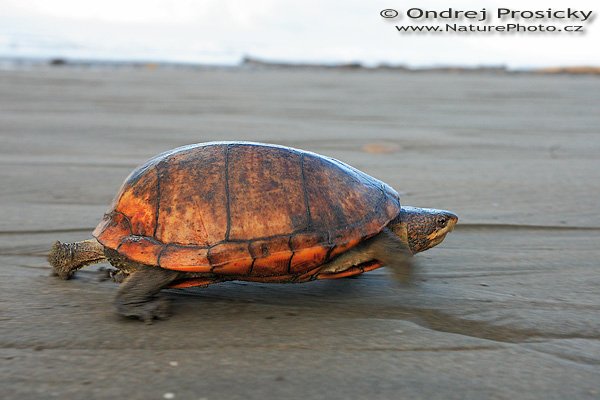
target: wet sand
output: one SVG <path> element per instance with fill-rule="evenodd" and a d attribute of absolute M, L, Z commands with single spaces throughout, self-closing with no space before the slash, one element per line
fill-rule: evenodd
<path fill-rule="evenodd" d="M 371 72 L 365 71 L 139 70 L 117 69 L 36 68 L 25 71 L 0 71 L 0 397 L 4 399 L 87 398 L 162 399 L 173 394 L 176 399 L 387 399 L 408 398 L 447 399 L 600 399 L 600 163 L 600 80 L 595 77 Z M 129 171 L 155 154 L 180 145 L 213 140 L 251 140 L 289 145 L 336 157 L 396 187 L 404 204 L 449 209 L 460 215 L 460 224 L 442 245 L 418 256 L 418 279 L 413 287 L 397 287 L 383 269 L 356 278 L 294 285 L 227 283 L 211 287 L 169 291 L 174 317 L 149 326 L 115 316 L 111 303 L 117 284 L 98 281 L 97 266 L 80 272 L 76 279 L 64 282 L 50 277 L 45 255 L 52 242 L 87 239 Z"/>

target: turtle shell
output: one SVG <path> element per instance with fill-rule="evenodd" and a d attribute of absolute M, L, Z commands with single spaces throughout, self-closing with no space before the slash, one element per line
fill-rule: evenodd
<path fill-rule="evenodd" d="M 101 244 L 139 263 L 180 271 L 210 273 L 254 280 L 271 277 L 274 281 L 292 279 L 304 276 L 332 258 L 380 232 L 400 211 L 399 195 L 384 183 L 335 159 L 287 147 L 245 142 L 212 142 L 182 147 L 160 154 L 132 172 L 125 181 L 107 213 L 92 234 Z"/>

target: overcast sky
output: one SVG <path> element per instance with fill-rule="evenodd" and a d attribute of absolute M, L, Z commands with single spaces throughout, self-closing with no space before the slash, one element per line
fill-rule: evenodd
<path fill-rule="evenodd" d="M 96 1 L 75 0 L 0 0 L 0 56 L 55 57 L 173 61 L 235 64 L 244 55 L 275 60 L 303 62 L 329 62 L 398 63 L 412 66 L 435 65 L 506 65 L 510 67 L 524 67 L 566 65 L 600 65 L 600 21 L 571 21 L 571 25 L 584 25 L 587 32 L 583 34 L 481 34 L 400 34 L 394 24 L 408 24 L 406 17 L 387 21 L 378 15 L 382 9 L 392 8 L 402 11 L 415 7 L 431 10 L 481 10 L 484 6 L 490 14 L 498 7 L 522 10 L 572 9 L 599 12 L 598 0 L 541 1 L 531 0 L 474 1 L 456 0 L 440 5 L 441 1 L 355 0 L 109 0 Z M 561 22 L 537 21 L 542 23 L 562 26 Z M 499 25 L 500 21 L 494 20 L 488 24 Z"/>

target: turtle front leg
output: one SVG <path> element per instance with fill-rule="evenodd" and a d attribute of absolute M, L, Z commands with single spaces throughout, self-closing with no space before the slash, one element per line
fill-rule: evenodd
<path fill-rule="evenodd" d="M 169 305 L 167 299 L 158 296 L 160 290 L 167 287 L 180 277 L 180 273 L 176 271 L 164 269 L 159 267 L 140 266 L 124 280 L 120 286 L 115 299 L 115 304 L 118 314 L 125 317 L 137 318 L 147 323 L 152 323 L 153 319 L 165 319 L 170 315 L 169 310 Z"/>
<path fill-rule="evenodd" d="M 63 279 L 70 279 L 78 269 L 90 264 L 100 262 L 106 259 L 104 252 L 104 247 L 95 239 L 71 243 L 63 243 L 56 241 L 49 252 L 48 259 L 53 268 L 53 274 Z"/>
<path fill-rule="evenodd" d="M 360 264 L 369 263 L 376 261 L 389 268 L 393 273 L 396 280 L 402 283 L 407 283 L 411 281 L 413 272 L 412 263 L 410 253 L 399 237 L 387 229 L 384 229 L 381 233 L 346 252 L 341 254 L 325 265 L 319 270 L 319 274 L 325 274 L 322 278 L 329 276 L 337 276 L 342 277 L 345 270 L 352 276 L 352 268 L 359 266 Z"/>

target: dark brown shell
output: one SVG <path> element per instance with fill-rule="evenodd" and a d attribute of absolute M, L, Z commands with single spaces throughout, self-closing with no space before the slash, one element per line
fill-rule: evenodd
<path fill-rule="evenodd" d="M 287 147 L 244 142 L 213 142 L 182 147 L 159 155 L 133 171 L 124 183 L 107 214 L 94 231 L 94 236 L 104 245 L 137 262 L 180 271 L 203 272 L 241 277 L 279 277 L 291 280 L 311 271 L 328 260 L 381 231 L 400 211 L 399 195 L 384 183 L 335 159 Z"/>

